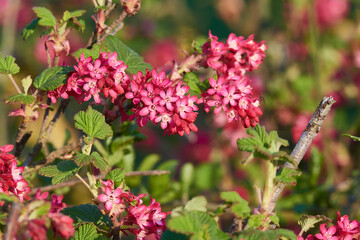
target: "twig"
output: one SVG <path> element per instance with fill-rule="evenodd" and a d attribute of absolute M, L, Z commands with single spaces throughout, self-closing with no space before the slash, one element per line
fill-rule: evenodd
<path fill-rule="evenodd" d="M 78 142 L 74 142 L 62 147 L 63 148 L 57 149 L 58 150 L 52 152 L 45 158 L 38 163 L 35 167 L 31 168 L 25 168 L 23 174 L 23 176 L 38 170 L 43 167 L 53 162 L 55 159 L 60 157 L 67 153 L 68 153 L 81 148 L 81 140 L 76 141 Z"/>
<path fill-rule="evenodd" d="M 21 141 L 16 141 L 14 155 L 17 158 L 19 158 L 25 146 L 25 145 L 30 137 L 31 137 L 32 133 L 32 131 L 29 131 L 24 134 L 20 140 Z"/>
<path fill-rule="evenodd" d="M 21 91 L 17 84 L 16 83 L 12 75 L 13 74 L 8 74 L 8 76 L 11 80 L 18 93 L 21 93 Z"/>
<path fill-rule="evenodd" d="M 105 39 L 108 35 L 116 35 L 114 34 L 122 28 L 122 26 L 123 22 L 127 15 L 128 14 L 124 11 L 123 11 L 117 20 L 116 20 L 108 27 L 107 28 L 104 34 L 99 38 L 98 43 L 99 44 L 101 44 Z"/>
<path fill-rule="evenodd" d="M 336 101 L 331 97 L 324 97 L 314 113 L 306 128 L 303 132 L 295 147 L 290 155 L 296 162 L 296 167 L 291 164 L 287 163 L 283 167 L 290 168 L 296 168 L 303 158 L 315 137 L 320 130 L 322 124 L 324 120 L 328 114 L 332 106 Z M 285 187 L 285 184 L 280 183 L 275 186 L 275 190 L 272 196 L 271 202 L 274 206 L 277 199 Z"/>
<path fill-rule="evenodd" d="M 68 187 L 76 185 L 80 183 L 80 180 L 73 180 L 67 182 L 55 185 L 52 185 L 36 188 L 31 191 L 32 195 L 33 194 L 37 192 L 39 190 L 42 192 L 55 190 L 56 189 L 64 187 Z M 155 176 L 168 174 L 172 173 L 170 171 L 154 170 L 152 171 L 138 171 L 128 172 L 124 175 L 127 177 L 134 176 Z M 101 174 L 101 175 L 94 176 L 96 180 L 105 178 L 105 174 Z M 89 179 L 87 178 L 82 178 L 86 181 Z"/>
<path fill-rule="evenodd" d="M 11 210 L 6 226 L 7 226 L 4 238 L 4 240 L 11 240 L 15 239 L 15 235 L 17 231 L 18 223 L 17 225 L 18 216 L 19 218 L 21 204 L 18 202 L 13 202 L 11 209 Z"/>
<path fill-rule="evenodd" d="M 24 163 L 23 166 L 29 166 L 34 158 L 41 151 L 42 147 L 46 142 L 52 131 L 58 119 L 65 110 L 68 105 L 69 101 L 69 99 L 62 99 L 59 107 L 56 113 L 51 121 L 48 126 L 44 129 L 43 128 L 45 125 L 42 125 L 41 129 L 43 129 L 42 130 L 39 137 L 37 142 L 33 148 L 31 153 L 29 154 Z M 47 118 L 47 116 L 45 120 L 45 114 L 43 123 L 44 124 L 44 122 Z"/>

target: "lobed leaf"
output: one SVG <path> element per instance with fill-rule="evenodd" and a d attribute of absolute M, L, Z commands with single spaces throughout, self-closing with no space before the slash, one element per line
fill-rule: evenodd
<path fill-rule="evenodd" d="M 84 224 L 79 227 L 75 233 L 74 238 L 74 240 L 95 240 L 98 234 L 97 233 L 96 227 L 92 224 Z"/>
<path fill-rule="evenodd" d="M 105 223 L 109 228 L 112 224 L 110 219 L 108 215 L 105 215 L 101 213 L 101 212 L 96 205 L 90 204 L 82 204 L 84 205 L 79 205 L 65 208 L 60 212 L 72 218 L 74 221 L 75 226 L 78 226 L 85 223 L 93 223 L 99 226 Z"/>
<path fill-rule="evenodd" d="M 19 66 L 15 63 L 15 58 L 11 56 L 6 56 L 5 59 L 1 53 L 0 54 L 0 73 L 7 74 L 15 74 L 19 72 L 20 70 Z"/>
<path fill-rule="evenodd" d="M 23 93 L 20 93 L 6 98 L 5 102 L 7 103 L 11 103 L 18 102 L 24 104 L 30 104 L 34 102 L 35 101 L 35 97 L 31 95 L 27 95 Z"/>
<path fill-rule="evenodd" d="M 242 231 L 241 232 L 234 240 L 277 240 L 281 239 L 294 240 L 298 239 L 294 232 L 290 230 L 278 228 L 274 230 L 263 231 L 255 229 L 251 229 Z"/>
<path fill-rule="evenodd" d="M 276 176 L 275 181 L 278 183 L 283 183 L 287 185 L 296 185 L 296 176 L 302 175 L 301 174 L 301 172 L 295 169 L 291 168 L 285 168 L 287 167 L 283 168 L 278 176 Z"/>
<path fill-rule="evenodd" d="M 54 27 L 56 24 L 56 19 L 49 9 L 48 9 L 44 7 L 32 7 L 33 11 L 35 12 L 37 16 L 40 20 L 39 20 L 38 24 L 42 26 Z"/>
<path fill-rule="evenodd" d="M 74 120 L 75 118 L 75 127 L 78 129 L 83 131 L 89 137 L 93 137 L 101 139 L 105 139 L 107 137 L 112 136 L 113 132 L 110 126 L 105 121 L 105 117 L 99 112 L 95 110 L 94 110 L 89 106 L 86 112 L 82 111 L 81 111 L 75 115 Z"/>
<path fill-rule="evenodd" d="M 133 50 L 126 45 L 117 38 L 113 36 L 109 35 L 105 40 L 101 46 L 101 48 L 105 48 L 107 51 L 116 52 L 117 52 L 118 56 L 118 60 L 120 60 L 124 62 L 128 67 L 126 71 L 132 74 L 135 74 L 140 71 L 144 73 L 145 73 L 146 69 L 147 69 L 151 70 L 152 68 L 150 64 L 144 62 L 142 57 Z"/>
<path fill-rule="evenodd" d="M 198 196 L 191 199 L 191 200 L 187 202 L 184 208 L 184 210 L 189 211 L 196 211 L 205 212 L 207 211 L 206 204 L 207 206 L 207 201 L 205 197 L 203 196 Z"/>
<path fill-rule="evenodd" d="M 36 77 L 33 84 L 36 88 L 47 91 L 54 90 L 66 82 L 67 78 L 67 74 L 72 71 L 73 71 L 73 67 L 56 66 L 58 67 L 53 67 L 45 69 L 40 75 Z"/>
<path fill-rule="evenodd" d="M 41 18 L 37 18 L 33 20 L 31 21 L 33 22 L 31 22 L 24 28 L 22 32 L 22 36 L 23 40 L 25 40 L 35 32 L 35 28 L 36 28 L 40 19 Z"/>
<path fill-rule="evenodd" d="M 63 161 L 55 165 L 47 166 L 40 169 L 39 172 L 40 175 L 53 178 L 52 179 L 52 184 L 59 184 L 67 181 L 73 177 L 76 174 L 80 167 L 79 167 L 72 161 Z"/>
<path fill-rule="evenodd" d="M 120 168 L 117 168 L 112 170 L 106 174 L 105 178 L 111 180 L 115 183 L 120 183 L 124 181 L 125 179 L 125 170 Z"/>
<path fill-rule="evenodd" d="M 80 58 L 82 53 L 83 53 L 85 58 L 92 57 L 93 59 L 97 59 L 99 57 L 100 53 L 100 46 L 98 44 L 94 44 L 91 49 L 89 49 L 83 48 L 79 49 L 73 53 L 71 54 L 75 57 Z"/>

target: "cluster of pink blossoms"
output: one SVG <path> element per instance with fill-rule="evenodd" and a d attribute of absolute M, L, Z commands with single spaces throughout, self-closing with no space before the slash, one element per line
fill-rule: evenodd
<path fill-rule="evenodd" d="M 336 225 L 333 225 L 328 228 L 326 227 L 326 223 L 321 224 L 320 227 L 320 233 L 315 234 L 315 237 L 311 234 L 306 237 L 305 240 L 326 240 L 324 239 L 333 240 L 347 240 L 360 239 L 360 222 L 356 220 L 350 221 L 347 215 L 342 216 L 341 217 L 339 211 L 337 214 L 337 221 Z M 304 238 L 298 235 L 297 239 L 300 240 L 304 240 Z"/>
<path fill-rule="evenodd" d="M 256 43 L 252 34 L 247 40 L 243 37 L 238 37 L 232 32 L 225 43 L 218 41 L 217 37 L 209 33 L 209 40 L 202 46 L 202 50 L 204 59 L 204 66 L 209 67 L 215 70 L 217 74 L 217 79 L 212 78 L 208 79 L 211 87 L 206 92 L 202 93 L 202 102 L 204 103 L 205 111 L 209 112 L 211 107 L 214 107 L 214 113 L 217 114 L 223 110 L 225 112 L 229 122 L 242 120 L 244 127 L 255 126 L 259 121 L 259 116 L 263 115 L 259 107 L 259 99 L 253 96 L 253 92 L 250 84 L 250 80 L 245 76 L 246 72 L 250 72 L 259 67 L 265 56 L 265 51 L 267 47 L 264 42 Z"/>
<path fill-rule="evenodd" d="M 0 147 L 0 192 L 8 195 L 13 194 L 18 197 L 20 201 L 24 201 L 24 197 L 26 197 L 26 194 L 30 192 L 30 188 L 27 181 L 20 175 L 23 171 L 24 167 L 17 167 L 17 161 L 14 155 L 10 154 L 14 147 L 13 145 L 5 145 Z"/>
<path fill-rule="evenodd" d="M 75 66 L 74 65 L 75 71 L 71 73 L 67 80 L 66 84 L 62 85 L 55 90 L 48 92 L 48 96 L 54 104 L 60 96 L 65 99 L 72 96 L 79 102 L 89 101 L 92 97 L 97 104 L 105 104 L 102 100 L 102 95 L 106 98 L 110 97 L 111 101 L 114 102 L 118 97 L 118 95 L 123 94 L 126 89 L 127 91 L 129 84 L 129 78 L 125 71 L 127 67 L 122 61 L 117 61 L 117 52 L 111 53 L 102 52 L 97 59 L 93 61 L 92 57 L 85 58 L 83 54 L 81 55 L 80 59 L 76 59 L 79 65 Z"/>
<path fill-rule="evenodd" d="M 75 231 L 73 224 L 73 219 L 59 212 L 66 207 L 66 204 L 62 202 L 63 196 L 59 196 L 52 194 L 51 208 L 49 212 L 45 214 L 38 218 L 31 218 L 31 212 L 29 216 L 25 216 L 21 217 L 22 221 L 19 223 L 21 231 L 18 231 L 18 233 L 15 239 L 22 240 L 28 239 L 47 240 L 47 229 L 50 221 L 54 234 L 54 238 L 57 234 L 62 238 L 68 239 L 74 235 Z M 43 204 L 50 202 L 46 199 L 50 193 L 46 192 L 40 193 L 38 190 L 33 201 L 43 201 Z"/>
<path fill-rule="evenodd" d="M 132 110 L 134 114 L 130 116 L 130 120 L 136 118 L 139 126 L 145 126 L 149 120 L 156 124 L 160 123 L 161 128 L 170 135 L 173 134 L 178 134 L 182 136 L 184 133 L 188 134 L 192 131 L 196 132 L 198 130 L 194 123 L 196 119 L 198 107 L 195 104 L 197 100 L 197 96 L 190 96 L 189 92 L 190 88 L 180 81 L 176 83 L 167 78 L 164 71 L 157 73 L 155 69 L 151 71 L 146 71 L 145 76 L 140 72 L 136 75 L 134 75 L 131 81 L 131 90 L 125 94 L 127 99 L 131 99 L 134 106 Z"/>
<path fill-rule="evenodd" d="M 160 239 L 161 235 L 165 230 L 165 222 L 167 214 L 169 213 L 161 212 L 161 207 L 159 203 L 152 199 L 149 206 L 144 205 L 141 199 L 147 194 L 141 194 L 136 196 L 130 192 L 126 191 L 120 187 L 114 189 L 114 184 L 112 180 L 107 180 L 106 182 L 102 182 L 102 184 L 98 198 L 98 208 L 110 216 L 114 216 L 118 219 L 120 226 L 127 226 L 120 229 L 125 234 L 131 233 L 137 236 L 137 240 L 142 240 L 151 235 L 157 239 Z"/>

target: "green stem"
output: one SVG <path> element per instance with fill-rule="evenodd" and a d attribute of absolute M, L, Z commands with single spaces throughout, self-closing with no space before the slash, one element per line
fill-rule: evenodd
<path fill-rule="evenodd" d="M 86 186 L 93 196 L 95 198 L 97 197 L 97 193 L 93 191 L 88 183 L 77 173 L 75 175 L 80 181 L 82 183 Z"/>
<path fill-rule="evenodd" d="M 88 187 L 90 191 L 96 199 L 97 195 L 96 179 L 94 175 L 91 169 L 91 165 L 88 165 L 87 168 L 87 174 L 89 182 L 89 187 Z M 84 144 L 82 148 L 82 153 L 88 155 L 90 155 L 92 146 L 93 145 L 93 141 L 91 139 L 90 141 L 86 139 L 85 138 Z"/>
<path fill-rule="evenodd" d="M 262 209 L 267 213 L 271 213 L 273 210 L 274 206 L 272 206 L 271 201 L 274 190 L 275 185 L 274 183 L 276 175 L 276 166 L 270 161 L 266 161 L 266 179 L 264 193 L 262 201 Z"/>

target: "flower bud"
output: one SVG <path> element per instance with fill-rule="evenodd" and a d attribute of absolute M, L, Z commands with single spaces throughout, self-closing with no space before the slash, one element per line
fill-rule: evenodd
<path fill-rule="evenodd" d="M 129 14 L 129 15 L 133 15 L 137 13 L 138 10 L 139 12 L 141 5 L 141 0 L 121 0 L 121 5 L 125 12 Z"/>

